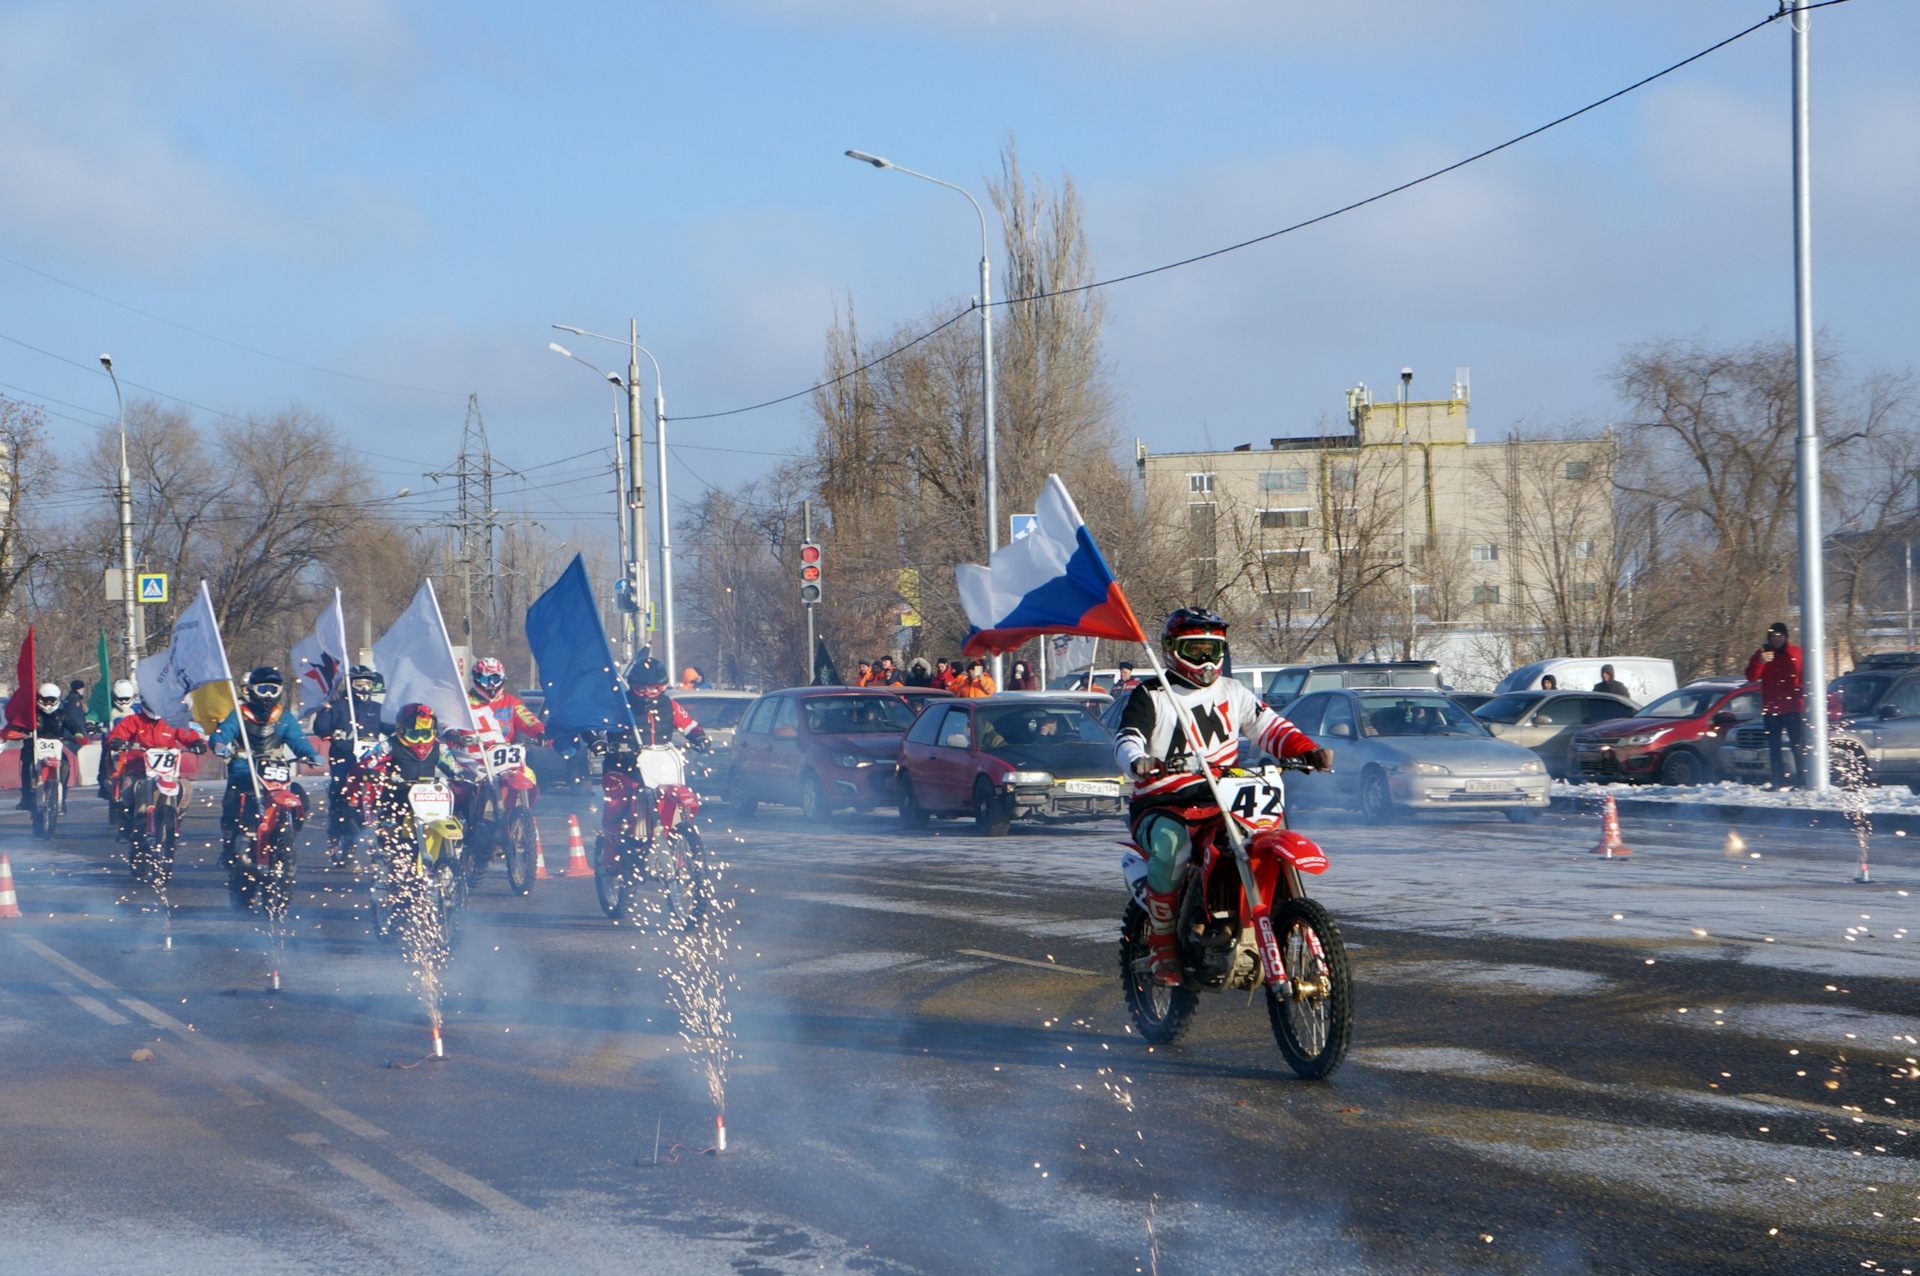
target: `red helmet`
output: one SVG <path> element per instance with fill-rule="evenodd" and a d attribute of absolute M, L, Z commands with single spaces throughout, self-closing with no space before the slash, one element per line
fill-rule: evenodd
<path fill-rule="evenodd" d="M 406 749 L 417 758 L 424 760 L 433 750 L 437 735 L 437 723 L 433 710 L 424 704 L 414 703 L 403 707 L 397 716 L 393 737 L 397 745 Z"/>
<path fill-rule="evenodd" d="M 1161 642 L 1169 673 L 1178 675 L 1195 686 L 1208 687 L 1216 681 L 1227 657 L 1227 622 L 1208 609 L 1195 607 L 1178 609 L 1168 617 L 1164 627 Z"/>

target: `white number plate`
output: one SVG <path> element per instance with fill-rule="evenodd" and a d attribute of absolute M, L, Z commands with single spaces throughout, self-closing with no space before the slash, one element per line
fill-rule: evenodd
<path fill-rule="evenodd" d="M 62 747 L 60 742 L 54 739 L 36 738 L 35 743 L 35 761 L 41 763 L 51 762 L 59 759 L 62 753 Z"/>
<path fill-rule="evenodd" d="M 453 794 L 445 785 L 428 782 L 414 784 L 409 791 L 410 804 L 417 818 L 428 819 L 451 817 L 453 808 Z"/>
<path fill-rule="evenodd" d="M 1061 785 L 1064 792 L 1072 794 L 1107 797 L 1119 797 L 1121 790 L 1119 784 L 1110 782 L 1083 780 L 1066 780 Z"/>
<path fill-rule="evenodd" d="M 489 752 L 490 765 L 496 769 L 523 766 L 525 761 L 525 748 L 519 745 L 499 745 L 491 748 Z"/>
<path fill-rule="evenodd" d="M 1262 827 L 1276 823 L 1283 816 L 1284 790 L 1281 785 L 1263 776 L 1225 777 L 1220 782 L 1221 795 L 1226 803 L 1226 809 L 1243 821 L 1256 827 Z"/>
<path fill-rule="evenodd" d="M 1490 779 L 1468 780 L 1464 783 L 1464 791 L 1474 793 L 1512 792 L 1516 786 L 1510 781 Z"/>
<path fill-rule="evenodd" d="M 669 746 L 657 746 L 640 749 L 638 759 L 638 768 L 642 784 L 650 789 L 665 785 L 678 786 L 684 784 L 684 762 L 678 750 Z"/>
<path fill-rule="evenodd" d="M 180 765 L 180 750 L 171 748 L 154 748 L 145 750 L 145 766 L 148 774 L 157 777 L 170 776 L 178 772 Z"/>
<path fill-rule="evenodd" d="M 259 765 L 260 778 L 265 782 L 274 783 L 286 783 L 291 781 L 292 775 L 292 767 L 287 763 L 267 762 Z"/>

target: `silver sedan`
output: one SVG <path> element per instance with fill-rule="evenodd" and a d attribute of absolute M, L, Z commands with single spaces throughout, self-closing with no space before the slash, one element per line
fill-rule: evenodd
<path fill-rule="evenodd" d="M 1548 806 L 1550 781 L 1544 763 L 1529 749 L 1494 737 L 1485 726 L 1443 693 L 1401 689 L 1363 689 L 1312 693 L 1290 704 L 1284 715 L 1335 754 L 1335 771 L 1289 779 L 1290 796 L 1307 806 L 1352 807 L 1376 823 L 1413 810 L 1472 809 L 1499 810 L 1517 824 L 1535 821 Z"/>

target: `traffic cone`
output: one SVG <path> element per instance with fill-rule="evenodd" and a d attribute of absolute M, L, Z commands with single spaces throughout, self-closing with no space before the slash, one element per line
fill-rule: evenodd
<path fill-rule="evenodd" d="M 534 820 L 534 826 L 536 849 L 536 867 L 535 880 L 548 880 L 551 876 L 547 869 L 544 857 L 544 851 L 537 820 Z"/>
<path fill-rule="evenodd" d="M 1601 842 L 1589 852 L 1607 858 L 1625 857 L 1633 853 L 1622 841 L 1615 798 L 1610 794 L 1605 797 L 1602 818 Z"/>
<path fill-rule="evenodd" d="M 9 859 L 5 851 L 0 851 L 0 919 L 19 918 L 23 915 L 18 906 L 14 882 Z"/>
<path fill-rule="evenodd" d="M 569 814 L 569 861 L 564 876 L 571 877 L 593 875 L 593 869 L 587 858 L 577 817 Z"/>

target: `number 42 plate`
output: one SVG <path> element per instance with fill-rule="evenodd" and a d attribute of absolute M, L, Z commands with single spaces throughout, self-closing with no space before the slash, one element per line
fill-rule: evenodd
<path fill-rule="evenodd" d="M 1279 784 L 1260 776 L 1223 779 L 1219 785 L 1228 810 L 1243 821 L 1256 826 L 1270 825 L 1282 817 L 1284 808 L 1284 790 Z"/>

